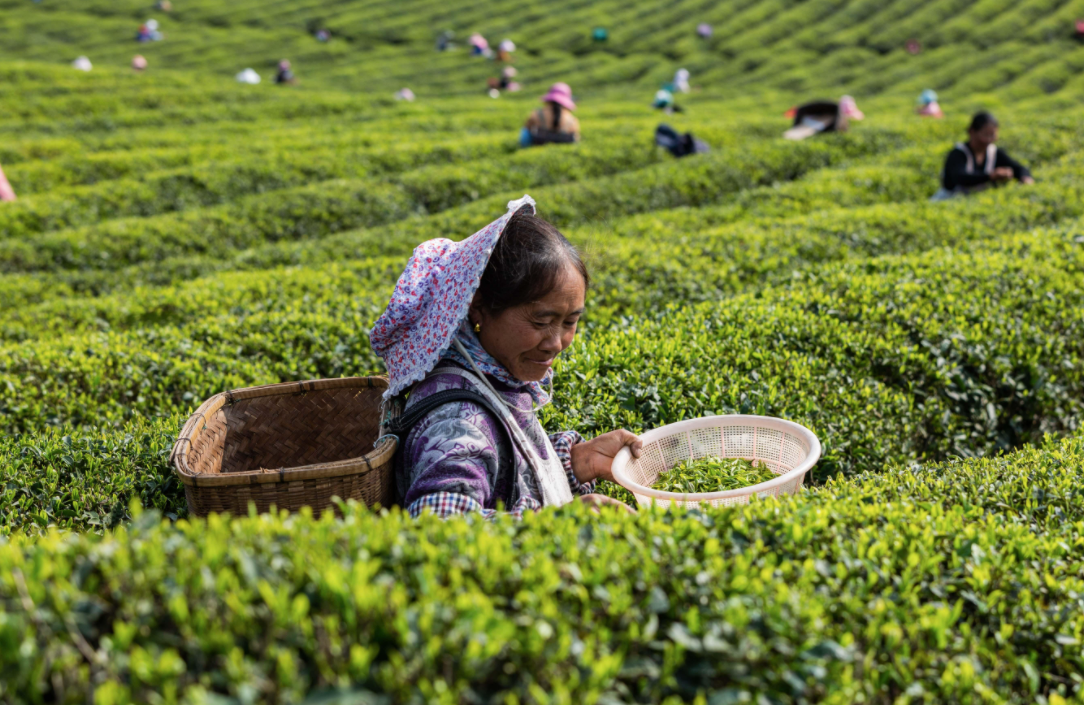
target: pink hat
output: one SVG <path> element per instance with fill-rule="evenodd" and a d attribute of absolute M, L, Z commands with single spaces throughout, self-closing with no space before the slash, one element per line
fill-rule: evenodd
<path fill-rule="evenodd" d="M 548 93 L 540 99 L 544 102 L 554 102 L 570 110 L 576 110 L 576 105 L 572 99 L 572 91 L 567 83 L 559 82 L 552 85 Z"/>
<path fill-rule="evenodd" d="M 859 120 L 864 120 L 864 113 L 858 109 L 855 99 L 851 96 L 845 94 L 841 99 L 839 104 L 840 110 L 843 114 L 852 119 Z"/>
<path fill-rule="evenodd" d="M 385 361 L 390 386 L 383 396 L 388 399 L 422 378 L 432 370 L 448 349 L 467 313 L 493 249 L 511 217 L 522 208 L 532 214 L 536 211 L 533 199 L 526 195 L 509 203 L 506 213 L 475 234 L 459 242 L 443 238 L 426 241 L 417 246 L 399 279 L 386 309 L 369 333 L 372 350 Z"/>

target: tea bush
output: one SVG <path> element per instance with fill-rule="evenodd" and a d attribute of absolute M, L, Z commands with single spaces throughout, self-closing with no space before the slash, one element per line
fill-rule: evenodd
<path fill-rule="evenodd" d="M 557 401 L 543 415 L 548 428 L 574 428 L 589 435 L 622 425 L 636 431 L 708 413 L 755 413 L 790 418 L 810 426 L 821 437 L 825 453 L 812 479 L 876 470 L 888 463 L 986 454 L 1040 439 L 1044 433 L 1074 430 L 1081 424 L 1082 307 L 1078 282 L 1084 263 L 1084 239 L 1075 231 L 1044 230 L 988 243 L 976 253 L 935 250 L 919 255 L 865 260 L 819 271 L 780 288 L 697 307 L 663 309 L 659 314 L 592 328 L 558 365 Z M 9 431 L 30 432 L 45 425 L 118 424 L 135 415 L 173 415 L 221 389 L 280 379 L 333 376 L 379 369 L 363 331 L 383 306 L 383 296 L 365 297 L 375 281 L 391 281 L 397 271 L 390 261 L 371 270 L 344 268 L 306 276 L 259 275 L 215 291 L 192 286 L 185 294 L 151 294 L 113 312 L 88 310 L 88 320 L 110 320 L 133 329 L 7 347 L 3 351 L 4 421 Z M 174 316 L 170 300 L 185 301 L 191 312 L 186 322 L 147 327 L 161 315 Z M 18 448 L 52 443 L 51 435 L 16 441 L 11 454 L 27 454 Z M 249 309 L 243 321 L 228 313 L 230 307 Z M 147 467 L 138 457 L 129 466 Z"/>
<path fill-rule="evenodd" d="M 417 213 L 443 210 L 496 192 L 501 194 L 484 199 L 471 211 L 489 213 L 504 206 L 514 190 L 531 189 L 547 200 L 547 214 L 560 224 L 651 209 L 710 203 L 743 188 L 796 178 L 805 172 L 885 145 L 885 136 L 875 134 L 864 140 L 845 142 L 834 149 L 811 144 L 796 151 L 785 145 L 766 146 L 762 151 L 700 159 L 695 170 L 671 164 L 635 171 L 646 162 L 658 159 L 654 151 L 640 150 L 637 157 L 621 156 L 631 151 L 624 144 L 601 150 L 575 148 L 553 156 L 543 149 L 510 159 L 505 167 L 479 163 L 456 168 L 431 168 L 378 181 L 332 182 L 254 197 L 241 204 L 154 219 L 112 220 L 101 226 L 15 242 L 15 236 L 59 228 L 61 221 L 38 218 L 35 203 L 10 210 L 7 230 L 0 219 L 0 233 L 9 237 L 0 241 L 0 271 L 30 271 L 59 268 L 70 269 L 108 268 L 194 252 L 218 253 L 254 245 L 266 240 L 313 238 L 348 228 L 380 225 Z M 126 215 L 121 210 L 105 211 L 96 199 L 93 207 L 42 205 L 57 218 L 64 219 Z M 130 184 L 108 182 L 110 193 L 125 193 L 130 206 L 138 196 Z M 157 185 L 140 184 L 152 198 L 173 198 Z M 539 189 L 550 181 L 571 181 L 576 183 Z M 606 179 L 609 170 L 634 171 Z M 268 170 L 269 178 L 282 179 L 277 171 Z M 72 203 L 67 196 L 57 195 L 57 202 Z M 191 182 L 199 189 L 200 179 L 190 174 Z"/>
<path fill-rule="evenodd" d="M 775 701 L 890 702 L 902 696 L 933 701 L 1059 702 L 1079 686 L 1084 635 L 1084 514 L 1077 469 L 1084 460 L 1084 442 L 1073 439 L 994 459 L 963 461 L 917 470 L 898 468 L 856 480 L 837 482 L 797 498 L 701 512 L 591 513 L 574 506 L 510 522 L 413 520 L 398 510 L 380 516 L 355 505 L 344 507 L 344 517 L 276 516 L 162 522 L 157 512 L 137 512 L 132 525 L 101 537 L 52 532 L 38 539 L 0 538 L 0 598 L 7 607 L 0 628 L 0 693 L 12 700 L 131 702 L 159 693 L 185 703 L 219 696 L 287 703 L 314 692 L 379 703 L 378 692 L 398 701 L 522 700 L 656 702 L 668 697 L 699 702 Z"/>

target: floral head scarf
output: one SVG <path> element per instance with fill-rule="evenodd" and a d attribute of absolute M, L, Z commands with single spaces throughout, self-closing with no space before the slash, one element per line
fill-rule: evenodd
<path fill-rule="evenodd" d="M 447 353 L 457 335 L 480 369 L 515 387 L 526 387 L 536 403 L 545 403 L 548 399 L 542 383 L 549 383 L 549 373 L 544 381 L 527 383 L 517 380 L 482 348 L 470 328 L 463 323 L 495 244 L 513 215 L 521 210 L 535 214 L 534 200 L 527 195 L 510 203 L 506 213 L 475 234 L 457 243 L 443 238 L 426 241 L 415 249 L 396 285 L 389 304 L 370 332 L 370 342 L 375 353 L 384 360 L 389 375 L 389 387 L 384 396 L 389 399 L 424 378 L 443 357 L 460 358 L 459 352 Z"/>

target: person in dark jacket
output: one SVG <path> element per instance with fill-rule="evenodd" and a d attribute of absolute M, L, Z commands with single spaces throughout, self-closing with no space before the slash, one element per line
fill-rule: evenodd
<path fill-rule="evenodd" d="M 285 84 L 292 85 L 297 83 L 297 79 L 292 71 L 291 64 L 289 60 L 284 59 L 279 62 L 278 69 L 275 80 L 276 84 Z"/>
<path fill-rule="evenodd" d="M 941 187 L 931 200 L 938 201 L 976 192 L 1015 179 L 1025 184 L 1033 184 L 1034 180 L 1029 170 L 996 145 L 999 123 L 989 112 L 982 111 L 973 116 L 969 129 L 969 141 L 955 145 L 948 155 L 941 176 Z"/>

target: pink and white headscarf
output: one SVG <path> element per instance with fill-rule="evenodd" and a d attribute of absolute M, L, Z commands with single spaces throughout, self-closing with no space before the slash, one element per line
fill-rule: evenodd
<path fill-rule="evenodd" d="M 549 399 L 544 386 L 551 381 L 552 370 L 542 382 L 524 382 L 514 378 L 505 368 L 484 350 L 466 320 L 469 308 L 493 249 L 511 217 L 520 210 L 535 214 L 535 201 L 527 195 L 509 203 L 506 213 L 473 235 L 459 242 L 443 238 L 426 241 L 416 247 L 396 285 L 388 306 L 369 333 L 372 350 L 385 361 L 389 378 L 389 387 L 384 396 L 389 399 L 423 378 L 446 356 L 457 360 L 462 356 L 450 346 L 457 337 L 482 371 L 513 387 L 526 388 L 536 403 L 543 404 Z"/>

